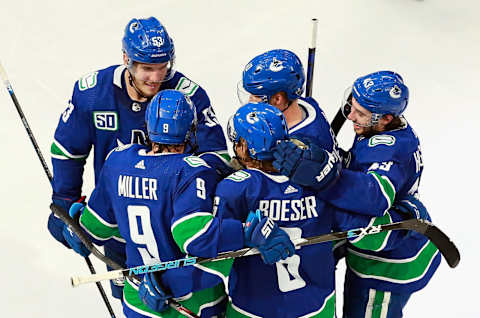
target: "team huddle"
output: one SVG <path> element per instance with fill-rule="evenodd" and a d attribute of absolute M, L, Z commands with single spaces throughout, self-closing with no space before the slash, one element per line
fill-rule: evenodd
<path fill-rule="evenodd" d="M 430 216 L 418 198 L 418 189 L 423 167 L 419 139 L 403 115 L 409 101 L 409 91 L 400 75 L 390 71 L 379 71 L 357 78 L 345 93 L 342 110 L 346 118 L 352 121 L 356 136 L 350 151 L 340 149 L 324 113 L 312 97 L 303 98 L 305 76 L 301 60 L 292 51 L 277 49 L 260 54 L 247 63 L 237 88 L 240 105 L 228 121 L 227 134 L 235 155 L 229 157 L 225 137 L 205 90 L 175 68 L 175 45 L 164 27 L 156 18 L 132 19 L 126 26 L 123 41 L 123 63 L 86 75 L 75 83 L 72 97 L 58 124 L 51 149 L 54 172 L 52 200 L 54 204 L 68 211 L 95 244 L 103 245 L 107 256 L 125 268 L 176 260 L 191 256 L 210 258 L 220 253 L 249 247 L 258 249 L 261 254 L 143 274 L 140 281 L 128 279 L 111 281 L 112 296 L 121 300 L 125 317 L 182 317 L 168 303 L 173 299 L 200 317 L 335 317 L 335 265 L 344 256 L 346 265 L 343 318 L 376 317 L 399 318 L 412 293 L 425 287 L 440 264 L 440 252 L 426 237 L 412 231 L 392 231 L 300 247 L 293 244 L 300 238 L 417 218 L 430 220 Z M 55 239 L 84 257 L 91 253 L 60 219 L 51 213 L 47 228 Z M 86 202 L 82 189 L 84 165 L 93 145 L 95 188 Z"/>

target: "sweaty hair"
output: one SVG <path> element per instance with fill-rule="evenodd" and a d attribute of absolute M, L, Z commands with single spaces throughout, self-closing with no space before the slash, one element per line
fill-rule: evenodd
<path fill-rule="evenodd" d="M 149 146 L 155 154 L 158 153 L 168 152 L 173 153 L 183 153 L 186 147 L 185 143 L 179 144 L 164 144 L 153 142 L 149 139 L 147 139 L 147 146 Z M 185 147 L 182 150 L 181 147 Z"/>
<path fill-rule="evenodd" d="M 279 172 L 273 166 L 273 161 L 271 160 L 258 160 L 251 157 L 247 149 L 244 154 L 238 154 L 235 149 L 237 145 L 234 145 L 235 157 L 239 162 L 247 168 L 253 168 L 261 170 L 265 172 Z M 247 144 L 244 138 L 240 137 L 239 144 L 244 147 L 245 150 L 247 148 Z"/>
<path fill-rule="evenodd" d="M 385 127 L 385 131 L 390 131 L 395 130 L 399 128 L 403 125 L 403 123 L 400 116 L 394 116 L 391 122 L 386 125 Z"/>

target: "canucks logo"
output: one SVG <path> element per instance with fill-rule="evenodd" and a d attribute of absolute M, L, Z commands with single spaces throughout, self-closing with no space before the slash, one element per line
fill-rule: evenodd
<path fill-rule="evenodd" d="M 374 83 L 372 79 L 370 78 L 368 78 L 364 80 L 363 83 L 364 88 L 367 89 L 372 86 L 374 85 Z"/>
<path fill-rule="evenodd" d="M 247 114 L 246 118 L 247 122 L 253 125 L 254 124 L 259 121 L 259 120 L 256 113 L 255 112 L 251 112 Z"/>
<path fill-rule="evenodd" d="M 269 69 L 273 72 L 277 72 L 281 71 L 284 67 L 282 62 L 278 60 L 274 57 L 272 62 L 270 64 Z"/>
<path fill-rule="evenodd" d="M 397 85 L 395 85 L 390 89 L 389 94 L 392 98 L 397 99 L 401 97 L 402 91 Z"/>

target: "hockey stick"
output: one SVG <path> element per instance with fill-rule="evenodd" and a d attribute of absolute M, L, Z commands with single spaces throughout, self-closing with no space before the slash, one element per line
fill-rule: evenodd
<path fill-rule="evenodd" d="M 50 183 L 51 183 L 53 178 L 44 158 L 38 145 L 31 129 L 23 112 L 14 92 L 5 70 L 0 61 L 0 75 L 7 89 L 14 104 L 22 122 L 27 132 L 37 155 L 40 161 Z M 115 315 L 107 297 L 103 288 L 101 284 L 97 282 L 98 289 L 112 318 L 115 318 Z M 85 260 L 92 274 L 96 273 L 94 268 L 89 258 L 85 256 Z"/>
<path fill-rule="evenodd" d="M 374 234 L 392 230 L 411 230 L 424 235 L 434 243 L 446 260 L 449 266 L 453 268 L 457 266 L 460 260 L 460 255 L 458 249 L 454 244 L 441 230 L 431 223 L 425 220 L 413 219 L 402 221 L 384 225 L 371 226 L 363 228 L 359 228 L 341 232 L 329 233 L 317 236 L 306 238 L 301 238 L 294 241 L 295 246 L 299 247 L 326 242 L 339 240 Z M 193 257 L 150 265 L 141 266 L 128 269 L 117 270 L 85 277 L 80 277 L 76 276 L 71 278 L 71 282 L 73 287 L 83 284 L 132 276 L 138 273 L 143 273 L 152 272 L 193 265 L 202 263 L 252 255 L 259 254 L 258 250 L 254 248 L 244 248 L 236 251 L 220 253 L 217 257 L 211 258 L 207 258 Z"/>
<path fill-rule="evenodd" d="M 341 107 L 337 112 L 333 120 L 330 125 L 331 125 L 331 128 L 335 135 L 336 137 L 346 120 L 346 118 L 343 113 Z"/>
<path fill-rule="evenodd" d="M 315 54 L 316 49 L 316 45 L 317 31 L 318 21 L 316 18 L 312 18 L 312 25 L 311 42 L 310 46 L 308 50 L 308 61 L 307 70 L 306 87 L 306 91 L 305 96 L 307 97 L 311 97 L 312 95 L 313 76 L 314 72 Z"/>
<path fill-rule="evenodd" d="M 51 211 L 58 217 L 67 224 L 70 229 L 76 234 L 88 250 L 95 256 L 110 267 L 115 269 L 113 272 L 120 270 L 121 272 L 122 267 L 117 263 L 105 255 L 95 247 L 95 246 L 79 225 L 71 219 L 67 211 L 60 207 L 52 203 L 50 206 Z M 171 308 L 183 315 L 190 318 L 199 318 L 196 314 L 173 299 L 169 299 L 168 304 Z M 140 273 L 135 273 L 127 277 L 131 278 L 137 285 L 141 283 L 141 279 L 136 275 Z M 91 276 L 98 275 L 99 274 L 94 274 Z"/>

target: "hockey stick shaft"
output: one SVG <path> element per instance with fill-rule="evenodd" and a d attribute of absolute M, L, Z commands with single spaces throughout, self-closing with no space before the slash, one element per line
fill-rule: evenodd
<path fill-rule="evenodd" d="M 8 78 L 5 70 L 0 61 L 0 75 L 5 85 L 14 104 L 22 122 L 26 130 L 32 144 L 50 183 L 52 182 L 53 178 L 35 138 L 26 118 L 15 94 L 12 86 Z M 109 301 L 101 284 L 97 282 L 97 286 L 103 300 L 112 318 L 115 318 L 115 315 Z M 96 273 L 94 268 L 89 258 L 85 256 L 85 260 L 89 269 L 92 274 Z"/>
<path fill-rule="evenodd" d="M 335 136 L 337 136 L 339 132 L 346 120 L 341 108 L 337 111 L 337 112 L 334 118 L 331 123 L 331 127 L 333 132 L 334 132 Z"/>
<path fill-rule="evenodd" d="M 356 237 L 394 230 L 411 230 L 424 235 L 428 238 L 435 244 L 452 268 L 458 265 L 460 256 L 457 248 L 445 234 L 435 226 L 429 222 L 424 220 L 411 219 L 384 225 L 371 226 L 363 228 L 359 228 L 341 232 L 335 232 L 307 238 L 301 238 L 294 241 L 295 246 L 298 247 Z M 74 287 L 82 284 L 105 280 L 127 277 L 140 273 L 144 273 L 158 271 L 204 263 L 232 258 L 259 254 L 258 250 L 254 248 L 245 248 L 236 251 L 220 253 L 217 257 L 211 258 L 203 258 L 193 257 L 156 264 L 148 266 L 141 266 L 128 269 L 112 271 L 105 273 L 84 277 L 72 277 L 71 282 Z"/>
<path fill-rule="evenodd" d="M 68 225 L 71 230 L 75 233 L 89 251 L 95 256 L 103 262 L 116 270 L 107 272 L 108 273 L 122 271 L 122 267 L 117 263 L 105 255 L 95 247 L 95 246 L 84 232 L 81 227 L 70 218 L 69 214 L 65 210 L 58 206 L 52 203 L 50 206 L 51 211 L 58 217 Z M 168 301 L 170 307 L 183 315 L 187 317 L 194 318 L 198 318 L 198 316 L 187 308 L 183 306 L 175 300 L 172 299 Z M 136 274 L 133 274 L 128 276 L 133 279 L 136 284 L 139 284 L 141 280 Z M 99 282 L 103 280 L 107 280 L 108 278 L 94 281 L 92 280 L 88 281 L 88 283 Z M 88 277 L 96 277 L 101 276 L 104 274 L 93 274 Z M 123 278 L 127 276 L 121 276 L 117 276 L 117 278 Z"/>
<path fill-rule="evenodd" d="M 38 145 L 31 129 L 15 94 L 11 84 L 8 78 L 5 70 L 0 61 L 0 76 L 2 79 L 6 88 L 7 89 L 12 100 L 23 124 L 26 130 L 32 144 L 40 161 L 45 172 L 50 182 L 52 182 L 53 177 L 48 167 L 44 158 Z"/>
<path fill-rule="evenodd" d="M 318 20 L 315 18 L 312 19 L 312 23 L 311 42 L 308 51 L 307 77 L 306 80 L 306 97 L 311 97 L 312 95 L 312 91 L 313 79 L 315 59 L 316 47 L 317 30 L 318 26 Z"/>

